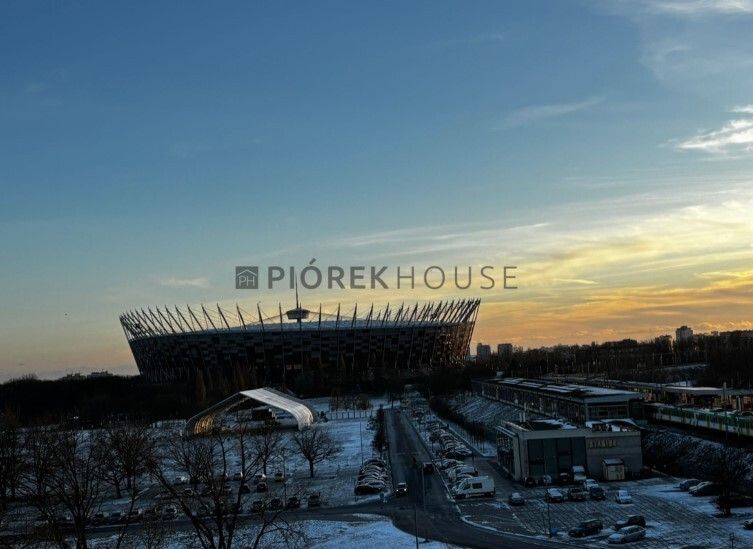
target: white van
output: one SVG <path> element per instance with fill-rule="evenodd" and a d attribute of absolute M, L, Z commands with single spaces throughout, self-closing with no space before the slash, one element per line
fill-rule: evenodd
<path fill-rule="evenodd" d="M 452 489 L 452 494 L 455 499 L 463 499 L 471 497 L 493 497 L 495 494 L 495 488 L 493 480 L 488 477 L 475 477 L 461 480 L 456 487 Z"/>
<path fill-rule="evenodd" d="M 581 483 L 585 481 L 587 477 L 586 476 L 585 470 L 583 466 L 575 465 L 571 467 L 571 476 L 572 482 L 576 483 Z"/>

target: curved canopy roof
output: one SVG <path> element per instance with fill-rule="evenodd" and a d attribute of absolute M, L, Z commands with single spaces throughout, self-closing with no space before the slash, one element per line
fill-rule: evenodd
<path fill-rule="evenodd" d="M 301 400 L 271 388 L 259 388 L 239 392 L 201 412 L 188 420 L 186 427 L 186 433 L 190 435 L 196 435 L 209 432 L 213 429 L 215 417 L 222 416 L 247 400 L 252 400 L 260 404 L 275 408 L 293 416 L 297 422 L 299 431 L 309 427 L 316 421 L 316 411 Z"/>

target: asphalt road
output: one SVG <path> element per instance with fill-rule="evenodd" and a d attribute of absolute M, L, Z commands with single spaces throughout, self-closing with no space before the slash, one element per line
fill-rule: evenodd
<path fill-rule="evenodd" d="M 414 456 L 419 464 L 430 459 L 429 455 L 423 443 L 403 413 L 390 410 L 386 412 L 390 460 L 394 485 L 405 481 L 408 485 L 408 495 L 393 502 L 391 517 L 395 526 L 408 533 L 417 534 L 420 540 L 425 538 L 465 547 L 482 548 L 490 548 L 531 549 L 545 547 L 563 547 L 563 542 L 549 542 L 545 540 L 535 540 L 521 536 L 497 532 L 471 525 L 462 520 L 454 503 L 449 500 L 444 486 L 438 474 L 424 475 L 425 490 L 422 490 L 421 470 L 412 468 Z"/>

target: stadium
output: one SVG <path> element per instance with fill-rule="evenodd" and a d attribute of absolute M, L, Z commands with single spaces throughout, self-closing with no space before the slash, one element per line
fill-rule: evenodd
<path fill-rule="evenodd" d="M 238 390 L 266 386 L 277 386 L 298 390 L 315 387 L 358 387 L 379 379 L 404 379 L 438 368 L 450 367 L 459 363 L 467 354 L 480 303 L 478 299 L 447 302 L 435 302 L 375 311 L 373 306 L 360 316 L 356 305 L 351 312 L 342 312 L 339 305 L 334 313 L 297 306 L 274 316 L 265 316 L 259 306 L 254 316 L 237 305 L 234 312 L 217 307 L 216 311 L 205 308 L 151 308 L 130 311 L 119 317 L 140 373 L 152 382 L 191 382 L 212 393 L 227 394 Z"/>

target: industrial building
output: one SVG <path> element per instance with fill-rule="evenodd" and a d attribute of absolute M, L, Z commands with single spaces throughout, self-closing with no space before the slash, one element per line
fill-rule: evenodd
<path fill-rule="evenodd" d="M 506 421 L 496 429 L 498 460 L 500 465 L 512 479 L 519 481 L 531 477 L 539 481 L 545 474 L 554 479 L 561 473 L 569 473 L 573 466 L 584 466 L 588 477 L 603 480 L 619 480 L 631 474 L 640 472 L 642 465 L 641 440 L 640 430 L 631 420 L 623 420 L 587 422 L 580 426 L 559 420 Z"/>
<path fill-rule="evenodd" d="M 582 385 L 555 383 L 539 379 L 507 378 L 494 378 L 487 380 L 474 382 L 473 387 L 475 392 L 485 397 L 510 404 L 556 418 L 561 418 L 577 423 L 583 423 L 587 421 L 617 418 L 641 418 L 643 395 L 632 391 Z"/>

